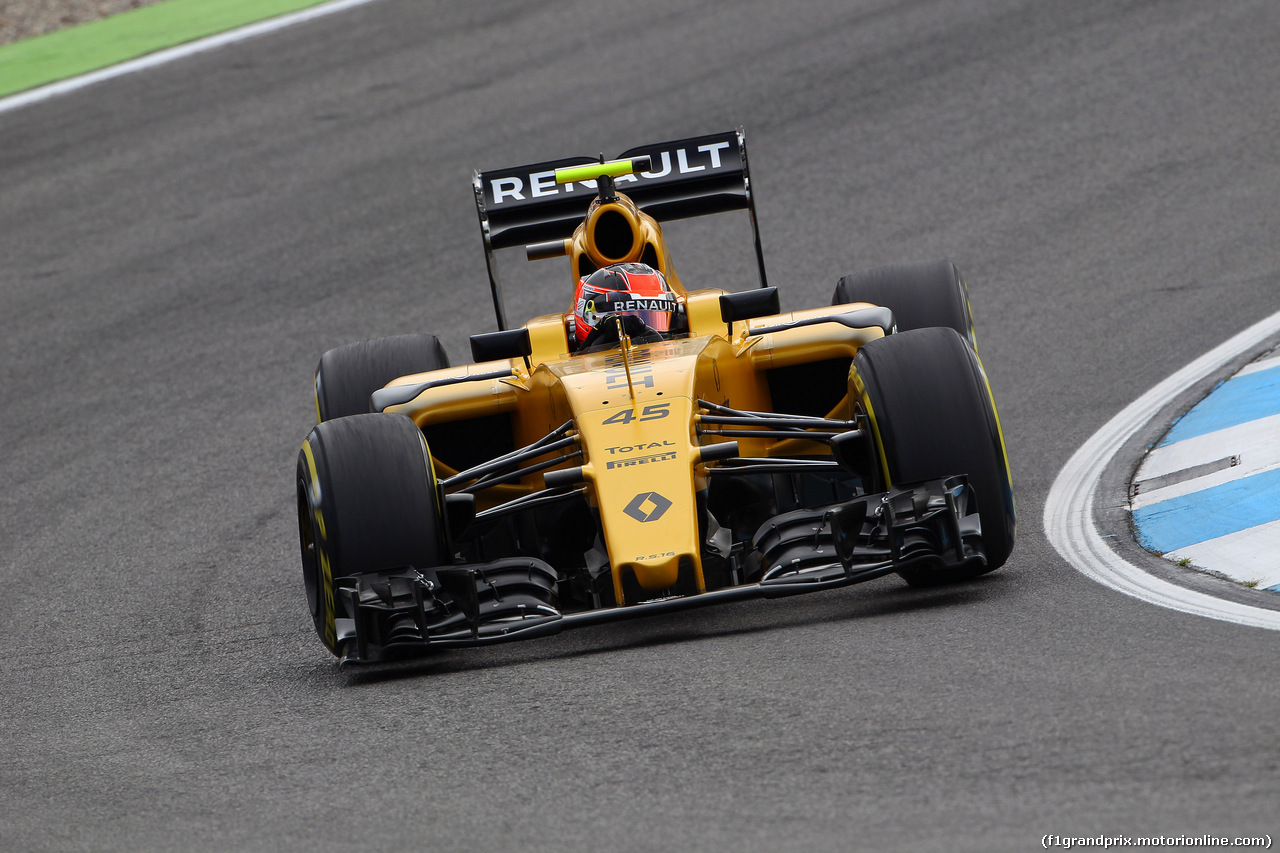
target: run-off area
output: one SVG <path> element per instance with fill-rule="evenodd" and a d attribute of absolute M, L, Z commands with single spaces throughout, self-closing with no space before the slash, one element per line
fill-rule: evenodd
<path fill-rule="evenodd" d="M 1130 508 L 1139 544 L 1175 562 L 1214 573 L 1249 586 L 1280 592 L 1280 352 L 1278 348 L 1240 370 L 1179 419 L 1140 464 L 1130 488 Z"/>

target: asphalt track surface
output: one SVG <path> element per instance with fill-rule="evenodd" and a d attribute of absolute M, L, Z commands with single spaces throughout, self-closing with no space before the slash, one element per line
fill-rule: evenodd
<path fill-rule="evenodd" d="M 1109 416 L 1201 352 L 1278 309 L 1280 7 L 1271 2 L 671 3 L 456 3 L 389 0 L 0 116 L 0 584 L 0 845 L 9 850 L 396 849 L 1029 850 L 1045 835 L 1261 834 L 1278 832 L 1277 634 L 1163 610 L 1108 590 L 1072 570 L 1047 544 L 1039 519 L 1057 469 Z M 951 589 L 917 592 L 890 578 L 835 592 L 636 621 L 375 671 L 339 672 L 312 632 L 299 577 L 292 482 L 296 450 L 311 422 L 310 373 L 323 349 L 361 337 L 433 329 L 460 358 L 469 333 L 493 328 L 469 170 L 746 127 L 767 257 L 786 309 L 825 303 L 838 274 L 893 260 L 952 257 L 966 273 L 1018 489 L 1021 540 L 1005 570 Z M 685 282 L 734 287 L 752 283 L 749 228 L 741 217 L 671 228 L 672 251 Z M 565 269 L 505 258 L 511 316 L 561 309 L 571 294 Z"/>

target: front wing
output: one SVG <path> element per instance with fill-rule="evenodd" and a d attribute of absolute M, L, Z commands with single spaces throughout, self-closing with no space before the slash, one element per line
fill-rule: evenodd
<path fill-rule="evenodd" d="M 555 634 L 566 629 L 753 598 L 773 598 L 840 587 L 915 567 L 965 569 L 986 561 L 982 548 L 980 523 L 973 491 L 965 476 L 955 476 L 863 496 L 838 504 L 780 514 L 760 527 L 751 544 L 763 570 L 760 581 L 622 606 L 563 613 L 555 607 L 558 572 L 541 559 L 517 557 L 487 563 L 369 573 L 335 580 L 350 618 L 336 620 L 342 663 L 368 663 L 413 656 L 432 649 L 478 646 Z"/>

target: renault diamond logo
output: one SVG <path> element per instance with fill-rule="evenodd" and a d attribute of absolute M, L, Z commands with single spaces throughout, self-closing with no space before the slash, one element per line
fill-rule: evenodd
<path fill-rule="evenodd" d="M 672 506 L 671 502 L 656 492 L 647 492 L 636 495 L 629 503 L 624 510 L 627 515 L 643 523 L 657 520 Z"/>

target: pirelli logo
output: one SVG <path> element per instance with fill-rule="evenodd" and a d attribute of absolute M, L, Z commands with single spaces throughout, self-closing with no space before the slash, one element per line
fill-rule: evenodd
<path fill-rule="evenodd" d="M 607 469 L 612 469 L 672 460 L 676 458 L 678 452 L 672 451 L 672 452 L 607 461 Z"/>

